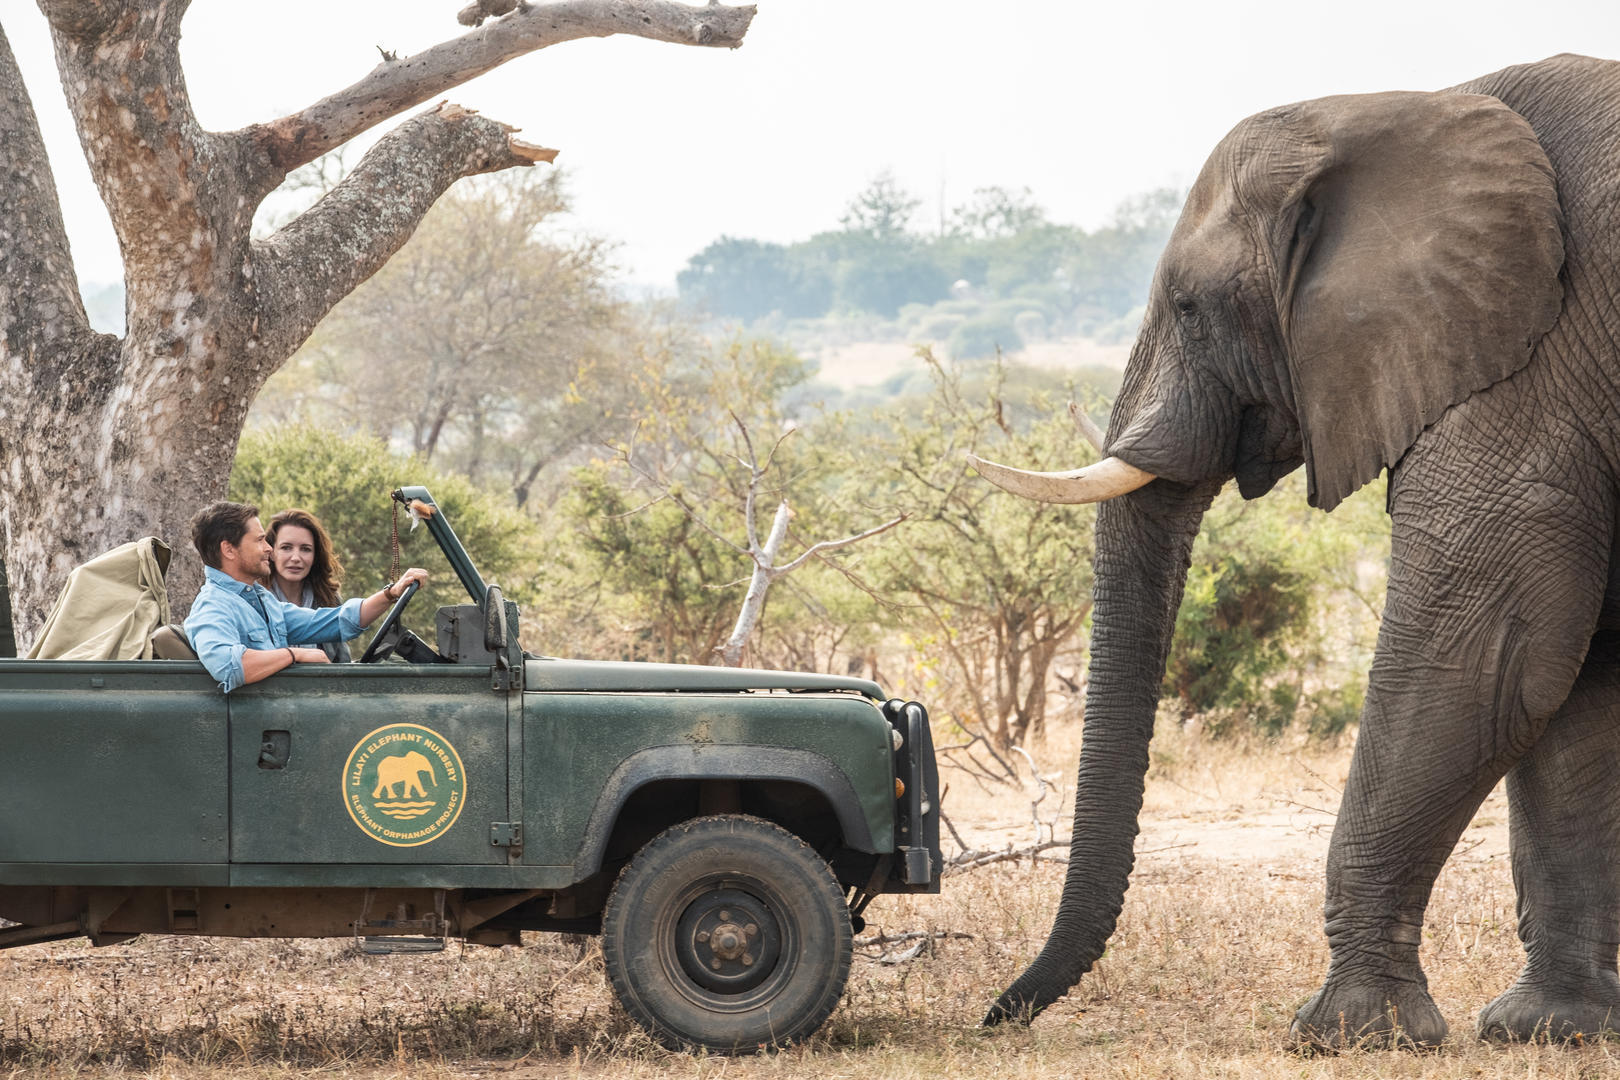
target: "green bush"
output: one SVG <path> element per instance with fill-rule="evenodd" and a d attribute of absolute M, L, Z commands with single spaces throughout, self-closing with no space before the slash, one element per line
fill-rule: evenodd
<path fill-rule="evenodd" d="M 392 490 L 407 485 L 426 486 L 445 513 L 485 581 L 500 583 L 508 599 L 524 603 L 534 599 L 542 554 L 537 527 L 504 496 L 480 489 L 459 475 L 432 468 L 418 458 L 389 450 L 382 441 L 362 435 L 344 436 L 310 425 L 291 425 L 252 430 L 241 439 L 231 476 L 229 498 L 257 504 L 265 521 L 282 509 L 299 506 L 322 519 L 345 571 L 344 596 L 365 596 L 386 585 L 391 564 Z M 425 639 L 431 639 L 431 614 L 439 605 L 468 603 L 467 594 L 425 527 L 411 531 L 409 517 L 400 513 L 401 568 L 420 564 L 433 578 L 413 604 L 407 618 Z"/>
<path fill-rule="evenodd" d="M 1309 608 L 1307 581 L 1267 546 L 1255 545 L 1245 552 L 1225 554 L 1191 567 L 1166 674 L 1167 689 L 1193 711 L 1243 707 L 1252 710 L 1257 726 L 1275 730 L 1291 719 L 1298 690 L 1279 697 L 1267 683 L 1290 662 L 1288 646 L 1305 626 Z"/>
<path fill-rule="evenodd" d="M 1296 722 L 1312 735 L 1333 736 L 1357 721 L 1376 635 L 1388 553 L 1388 525 L 1379 484 L 1359 491 L 1330 516 L 1310 509 L 1305 503 L 1303 474 L 1295 471 L 1264 498 L 1246 502 L 1230 487 L 1212 504 L 1196 542 L 1166 670 L 1164 696 L 1177 701 L 1184 715 L 1205 712 L 1204 727 L 1213 734 L 1240 729 L 1272 735 Z"/>

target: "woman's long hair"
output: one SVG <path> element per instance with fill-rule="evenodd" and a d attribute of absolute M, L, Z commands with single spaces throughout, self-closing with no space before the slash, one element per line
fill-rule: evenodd
<path fill-rule="evenodd" d="M 267 537 L 274 548 L 279 530 L 284 525 L 298 526 L 308 530 L 314 539 L 314 557 L 306 582 L 311 588 L 316 607 L 331 607 L 341 604 L 340 588 L 343 578 L 343 569 L 335 553 L 329 535 L 318 518 L 304 510 L 291 507 L 272 516 L 267 529 Z M 288 597 L 293 604 L 301 601 L 298 597 Z"/>

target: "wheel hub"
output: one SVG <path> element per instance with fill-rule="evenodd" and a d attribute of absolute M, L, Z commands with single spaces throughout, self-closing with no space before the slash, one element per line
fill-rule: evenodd
<path fill-rule="evenodd" d="M 737 889 L 727 888 L 707 892 L 693 901 L 680 918 L 675 945 L 683 971 L 698 985 L 720 993 L 742 993 L 759 985 L 774 968 L 782 944 L 779 924 L 767 905 L 755 896 Z"/>

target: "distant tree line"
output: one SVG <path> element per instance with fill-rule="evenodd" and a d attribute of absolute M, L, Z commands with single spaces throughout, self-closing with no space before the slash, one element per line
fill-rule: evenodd
<path fill-rule="evenodd" d="M 1126 317 L 1143 303 L 1154 266 L 1181 207 L 1181 191 L 1158 189 L 1121 205 L 1108 226 L 1094 231 L 1052 222 L 1026 189 L 980 188 L 930 233 L 916 227 L 915 214 L 921 202 L 884 173 L 850 201 L 838 228 L 790 245 L 722 236 L 692 258 L 677 278 L 681 299 L 713 317 L 751 324 L 767 318 L 814 319 L 857 313 L 887 319 L 903 318 L 907 310 L 967 299 L 997 311 L 1007 323 L 1024 310 L 1039 318 L 1035 332 L 1087 332 Z M 983 318 L 985 311 L 945 312 Z M 1028 337 L 1032 327 L 1025 325 L 1017 336 Z"/>

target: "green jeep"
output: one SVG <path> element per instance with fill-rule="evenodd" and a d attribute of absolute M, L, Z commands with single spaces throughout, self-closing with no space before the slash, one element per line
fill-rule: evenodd
<path fill-rule="evenodd" d="M 917 703 L 886 699 L 874 682 L 816 674 L 549 658 L 521 650 L 516 606 L 482 578 L 424 487 L 392 493 L 420 510 L 471 602 L 437 611 L 435 650 L 401 625 L 414 586 L 385 615 L 364 663 L 299 666 L 225 695 L 196 660 L 82 662 L 0 660 L 0 740 L 7 767 L 0 802 L 0 915 L 0 948 L 78 937 L 108 946 L 144 933 L 268 937 L 351 937 L 368 953 L 442 948 L 448 938 L 489 945 L 517 944 L 522 930 L 600 933 L 607 972 L 623 1008 L 664 1045 L 729 1052 L 799 1040 L 817 1030 L 841 998 L 864 908 L 880 892 L 938 892 L 941 863 L 937 774 L 926 711 Z"/>

